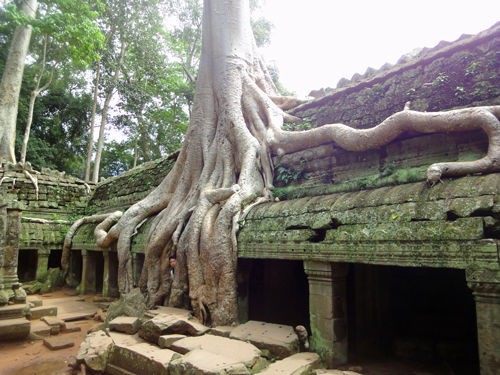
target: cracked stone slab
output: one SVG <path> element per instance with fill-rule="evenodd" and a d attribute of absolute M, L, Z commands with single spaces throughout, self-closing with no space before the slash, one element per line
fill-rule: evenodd
<path fill-rule="evenodd" d="M 140 320 L 136 317 L 121 316 L 116 318 L 109 322 L 109 330 L 116 331 L 128 334 L 135 334 L 139 330 L 140 324 Z"/>
<path fill-rule="evenodd" d="M 110 352 L 114 344 L 112 338 L 103 331 L 96 331 L 87 335 L 85 339 L 81 344 L 78 352 L 76 358 L 78 362 L 84 362 L 91 370 L 96 371 L 103 372 L 106 368 Z"/>
<path fill-rule="evenodd" d="M 160 336 L 167 334 L 183 334 L 191 336 L 198 336 L 207 332 L 209 328 L 203 325 L 193 318 L 191 319 L 176 315 L 164 314 L 160 313 L 153 318 L 145 322 L 141 327 L 138 334 L 145 340 L 155 344 L 157 343 Z"/>
<path fill-rule="evenodd" d="M 242 375 L 251 374 L 250 370 L 242 363 L 237 361 L 234 359 L 219 354 L 215 354 L 205 350 L 200 349 L 196 349 L 184 355 L 182 358 L 176 360 L 171 363 L 170 374 L 175 375 L 183 375 L 187 374 L 200 375 Z"/>
<path fill-rule="evenodd" d="M 234 328 L 230 335 L 231 338 L 243 341 L 247 341 L 251 343 L 261 350 L 268 350 L 272 355 L 282 359 L 291 355 L 299 351 L 299 342 L 298 337 L 294 330 L 291 326 L 255 321 L 248 321 L 248 322 L 240 325 Z"/>
<path fill-rule="evenodd" d="M 112 373 L 124 373 L 143 374 L 146 370 L 148 374 L 168 375 L 170 363 L 175 360 L 182 357 L 181 355 L 169 349 L 163 349 L 147 342 L 144 342 L 133 345 L 129 345 L 115 344 L 111 352 L 107 372 Z"/>
<path fill-rule="evenodd" d="M 223 356 L 244 364 L 248 367 L 252 367 L 253 365 L 261 355 L 261 351 L 252 344 L 238 340 L 207 334 L 206 335 L 195 337 L 187 337 L 177 341 L 171 345 L 171 349 L 183 354 L 199 349 L 215 354 Z"/>
<path fill-rule="evenodd" d="M 284 359 L 277 361 L 271 365 L 261 372 L 258 373 L 261 375 L 296 375 L 309 374 L 313 370 L 321 366 L 321 359 L 317 353 L 309 352 L 303 352 L 294 354 Z"/>
<path fill-rule="evenodd" d="M 158 346 L 160 346 L 160 348 L 168 348 L 175 342 L 182 339 L 187 337 L 186 335 L 176 334 L 171 334 L 169 335 L 164 335 L 159 337 L 158 342 Z"/>

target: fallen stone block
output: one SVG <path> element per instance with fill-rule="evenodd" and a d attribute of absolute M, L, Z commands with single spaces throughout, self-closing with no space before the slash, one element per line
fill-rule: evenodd
<path fill-rule="evenodd" d="M 103 372 L 106 368 L 110 353 L 110 352 L 114 345 L 113 340 L 103 331 L 97 331 L 87 335 L 85 339 L 81 344 L 76 357 L 78 363 L 85 363 L 91 370 Z"/>
<path fill-rule="evenodd" d="M 321 366 L 321 361 L 319 355 L 315 353 L 311 352 L 303 352 L 294 354 L 284 359 L 278 361 L 272 364 L 263 371 L 258 374 L 263 375 L 296 375 L 309 374 L 313 370 Z"/>
<path fill-rule="evenodd" d="M 63 327 L 61 327 L 61 333 L 68 333 L 79 332 L 83 329 L 79 326 L 74 324 L 65 324 L 65 326 Z"/>
<path fill-rule="evenodd" d="M 41 299 L 37 296 L 29 296 L 27 299 L 28 304 L 29 302 L 30 307 L 34 308 L 35 307 L 39 307 L 43 305 L 43 300 Z"/>
<path fill-rule="evenodd" d="M 57 325 L 61 327 L 62 328 L 66 326 L 66 323 L 62 320 L 58 318 L 55 316 L 45 316 L 40 319 L 40 320 L 51 326 Z"/>
<path fill-rule="evenodd" d="M 314 372 L 315 375 L 362 375 L 361 373 L 352 371 L 345 370 L 327 369 L 319 369 Z"/>
<path fill-rule="evenodd" d="M 183 334 L 191 336 L 198 336 L 207 332 L 209 328 L 203 325 L 194 319 L 189 319 L 175 315 L 159 314 L 158 315 L 144 323 L 139 330 L 139 335 L 145 340 L 155 344 L 157 343 L 160 336 L 167 334 Z"/>
<path fill-rule="evenodd" d="M 23 318 L 24 318 L 29 310 L 29 308 L 27 304 L 13 304 L 15 305 L 10 305 L 0 306 L 0 320 L 10 319 Z"/>
<path fill-rule="evenodd" d="M 122 333 L 111 331 L 109 331 L 108 334 L 116 345 L 123 346 L 132 346 L 141 343 L 146 342 L 136 334 L 134 335 L 130 335 Z"/>
<path fill-rule="evenodd" d="M 18 340 L 23 339 L 29 336 L 30 330 L 30 322 L 25 318 L 18 318 L 14 319 L 0 320 L 0 341 L 9 340 Z"/>
<path fill-rule="evenodd" d="M 240 375 L 251 374 L 250 370 L 242 363 L 237 361 L 232 358 L 226 357 L 222 355 L 212 353 L 208 351 L 199 349 L 195 349 L 182 357 L 172 362 L 170 368 L 170 374 L 175 375 L 182 375 L 191 374 L 196 375 L 200 374 L 207 375 L 230 375 L 228 374 Z"/>
<path fill-rule="evenodd" d="M 44 345 L 50 349 L 51 350 L 58 350 L 68 348 L 74 346 L 74 343 L 72 339 L 70 339 L 62 337 L 48 337 L 43 340 Z"/>
<path fill-rule="evenodd" d="M 147 370 L 147 374 L 164 375 L 169 375 L 169 366 L 172 361 L 182 356 L 174 351 L 166 349 L 160 349 L 155 345 L 145 342 L 133 345 L 123 345 L 115 344 L 111 353 L 108 365 L 106 371 L 108 373 L 120 373 L 143 374 Z"/>
<path fill-rule="evenodd" d="M 159 337 L 158 342 L 158 346 L 160 346 L 160 348 L 168 348 L 175 342 L 181 339 L 186 338 L 186 335 L 176 334 L 172 334 L 170 335 L 164 335 Z"/>
<path fill-rule="evenodd" d="M 43 306 L 39 306 L 39 307 L 32 308 L 30 309 L 31 317 L 30 315 L 30 320 L 36 320 L 46 316 L 57 316 L 57 307 L 53 306 L 46 306 L 48 307 Z"/>
<path fill-rule="evenodd" d="M 233 326 L 218 326 L 210 329 L 209 333 L 213 335 L 225 337 L 230 337 L 230 334 L 235 327 Z"/>
<path fill-rule="evenodd" d="M 139 330 L 140 324 L 140 320 L 136 317 L 131 317 L 121 316 L 116 318 L 109 322 L 109 329 L 112 331 L 116 331 L 128 334 L 135 334 Z"/>
<path fill-rule="evenodd" d="M 31 321 L 31 326 L 30 333 L 36 335 L 44 337 L 46 337 L 50 336 L 51 332 L 51 327 L 47 324 L 44 322 L 40 320 L 36 321 Z"/>
<path fill-rule="evenodd" d="M 171 345 L 171 349 L 180 353 L 185 354 L 193 350 L 200 349 L 215 354 L 230 358 L 236 363 L 243 363 L 247 367 L 251 368 L 260 356 L 262 352 L 256 347 L 249 343 L 237 340 L 214 335 L 206 334 L 206 335 L 195 337 L 187 337 L 177 341 Z"/>
<path fill-rule="evenodd" d="M 293 327 L 284 325 L 254 321 L 250 321 L 234 328 L 230 335 L 231 338 L 243 341 L 247 341 L 251 343 L 261 350 L 267 350 L 274 356 L 280 359 L 287 357 L 299 351 L 299 341 Z"/>

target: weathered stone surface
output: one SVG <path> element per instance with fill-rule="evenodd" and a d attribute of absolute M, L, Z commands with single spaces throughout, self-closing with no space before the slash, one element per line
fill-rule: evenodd
<path fill-rule="evenodd" d="M 119 300 L 114 302 L 109 305 L 105 322 L 107 324 L 114 319 L 121 316 L 128 316 L 142 318 L 147 310 L 145 300 L 139 288 L 135 288 L 128 293 L 121 296 Z"/>
<path fill-rule="evenodd" d="M 266 349 L 273 355 L 281 359 L 299 351 L 299 340 L 292 326 L 281 325 L 256 321 L 249 321 L 246 323 L 238 326 L 231 332 L 230 337 L 238 340 L 250 342 L 258 348 L 263 350 Z"/>
<path fill-rule="evenodd" d="M 66 323 L 62 320 L 58 318 L 55 316 L 45 316 L 40 319 L 42 321 L 43 321 L 50 326 L 59 326 L 61 329 L 62 330 L 66 327 Z"/>
<path fill-rule="evenodd" d="M 30 333 L 35 335 L 44 337 L 50 336 L 51 332 L 51 327 L 47 324 L 40 320 L 36 320 L 38 321 L 32 321 L 31 324 Z"/>
<path fill-rule="evenodd" d="M 94 371 L 104 371 L 106 368 L 111 349 L 113 348 L 113 340 L 103 331 L 99 331 L 88 334 L 81 344 L 78 352 L 76 358 L 78 362 L 84 362 L 88 367 Z"/>
<path fill-rule="evenodd" d="M 51 350 L 58 350 L 68 348 L 74 346 L 74 340 L 63 336 L 59 336 L 57 337 L 49 337 L 44 339 L 43 341 L 44 345 L 50 349 Z"/>
<path fill-rule="evenodd" d="M 20 318 L 24 317 L 29 310 L 28 311 L 28 306 L 25 304 L 16 304 L 12 305 L 8 305 L 0 306 L 0 320 L 7 319 L 11 319 Z"/>
<path fill-rule="evenodd" d="M 171 363 L 170 372 L 173 375 L 228 375 L 233 374 L 241 375 L 252 374 L 243 363 L 238 362 L 232 358 L 199 349 L 195 349 L 187 354 Z"/>
<path fill-rule="evenodd" d="M 177 341 L 187 337 L 186 335 L 176 334 L 171 334 L 169 335 L 164 335 L 159 337 L 158 342 L 158 346 L 160 346 L 160 348 L 168 348 L 174 343 Z"/>
<path fill-rule="evenodd" d="M 41 307 L 37 307 L 30 309 L 31 316 L 30 314 L 30 320 L 36 320 L 46 316 L 57 316 L 57 307 L 53 306 L 39 306 Z"/>
<path fill-rule="evenodd" d="M 134 335 L 130 335 L 122 333 L 111 331 L 109 331 L 108 334 L 112 339 L 114 344 L 122 346 L 130 346 L 146 342 L 136 334 Z"/>
<path fill-rule="evenodd" d="M 185 334 L 191 336 L 197 336 L 205 333 L 210 329 L 194 319 L 188 319 L 180 316 L 163 314 L 158 314 L 153 318 L 145 322 L 141 327 L 138 334 L 147 341 L 156 344 L 160 336 L 167 334 Z"/>
<path fill-rule="evenodd" d="M 253 365 L 260 356 L 261 352 L 257 347 L 249 343 L 224 337 L 205 334 L 206 335 L 195 337 L 187 337 L 177 341 L 172 344 L 171 349 L 183 354 L 185 354 L 196 349 L 200 349 L 211 353 L 231 358 L 238 362 L 244 363 L 248 367 L 252 367 Z"/>
<path fill-rule="evenodd" d="M 27 301 L 31 308 L 43 306 L 43 300 L 38 296 L 29 296 L 27 299 Z M 24 288 L 24 285 L 23 286 Z"/>
<path fill-rule="evenodd" d="M 139 318 L 135 317 L 118 317 L 109 322 L 109 329 L 112 330 L 128 334 L 135 334 L 138 330 L 140 326 L 140 322 Z"/>
<path fill-rule="evenodd" d="M 213 335 L 225 337 L 229 337 L 231 335 L 230 334 L 235 327 L 233 326 L 218 326 L 210 329 L 209 333 Z"/>
<path fill-rule="evenodd" d="M 362 375 L 362 374 L 357 372 L 351 371 L 345 371 L 333 369 L 319 369 L 314 372 L 315 375 Z"/>
<path fill-rule="evenodd" d="M 133 345 L 129 345 L 115 344 L 110 356 L 107 372 L 116 373 L 120 370 L 124 370 L 134 374 L 139 374 L 143 373 L 159 375 L 169 375 L 168 369 L 170 362 L 182 356 L 170 350 L 158 348 L 157 346 L 144 342 Z"/>
<path fill-rule="evenodd" d="M 315 353 L 309 352 L 303 352 L 294 354 L 284 359 L 278 361 L 272 364 L 267 368 L 263 371 L 258 374 L 265 375 L 276 375 L 280 374 L 287 375 L 300 375 L 310 373 L 313 369 L 317 368 L 321 365 L 321 361 L 319 355 Z"/>
<path fill-rule="evenodd" d="M 29 336 L 30 330 L 30 323 L 27 319 L 23 318 L 16 318 L 14 319 L 0 320 L 0 341 L 7 340 L 14 340 L 23 339 Z"/>

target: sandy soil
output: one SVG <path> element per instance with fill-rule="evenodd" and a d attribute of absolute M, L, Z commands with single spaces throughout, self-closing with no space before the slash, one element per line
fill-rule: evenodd
<path fill-rule="evenodd" d="M 67 365 L 75 362 L 75 357 L 78 351 L 80 344 L 87 334 L 88 330 L 102 323 L 89 318 L 82 320 L 71 322 L 72 325 L 80 326 L 82 331 L 76 332 L 62 333 L 58 336 L 66 338 L 74 343 L 73 347 L 53 351 L 44 346 L 43 340 L 36 340 L 28 339 L 23 341 L 5 342 L 0 342 L 0 375 L 52 375 L 71 374 L 71 370 Z M 50 299 L 57 298 L 66 297 L 70 292 L 64 290 L 52 293 L 48 296 L 42 296 L 45 305 L 50 304 Z"/>

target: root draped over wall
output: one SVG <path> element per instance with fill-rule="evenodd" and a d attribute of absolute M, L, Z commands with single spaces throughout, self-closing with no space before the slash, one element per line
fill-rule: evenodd
<path fill-rule="evenodd" d="M 274 170 L 271 157 L 331 142 L 347 150 L 361 151 L 386 145 L 401 133 L 408 130 L 424 133 L 462 131 L 480 128 L 489 136 L 489 150 L 484 158 L 471 162 L 433 164 L 428 171 L 428 181 L 435 184 L 443 176 L 457 176 L 472 173 L 500 171 L 500 106 L 469 108 L 447 112 L 427 113 L 404 110 L 391 116 L 373 129 L 357 130 L 342 124 L 332 124 L 301 132 L 290 132 L 282 130 L 283 120 L 294 120 L 283 110 L 301 102 L 291 98 L 279 96 L 262 61 L 258 56 L 250 24 L 248 3 L 244 1 L 212 0 L 204 3 L 202 55 L 192 116 L 184 145 L 172 170 L 149 195 L 129 208 L 116 223 L 110 219 L 98 227 L 98 245 L 106 249 L 116 241 L 119 263 L 119 287 L 121 294 L 132 290 L 130 246 L 136 227 L 148 217 L 155 215 L 148 236 L 143 270 L 139 285 L 146 296 L 148 305 L 166 304 L 174 306 L 191 306 L 196 316 L 207 324 L 228 325 L 237 320 L 237 299 L 236 276 L 237 251 L 236 234 L 239 220 L 253 204 L 270 199 Z M 169 256 L 176 256 L 177 264 L 173 279 L 168 271 Z"/>

